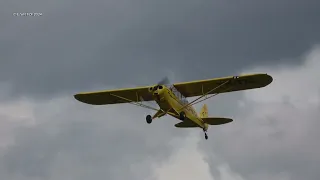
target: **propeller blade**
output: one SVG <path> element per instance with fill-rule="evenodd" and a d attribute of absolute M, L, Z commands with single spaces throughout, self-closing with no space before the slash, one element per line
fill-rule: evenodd
<path fill-rule="evenodd" d="M 161 85 L 165 85 L 170 83 L 169 79 L 167 78 L 169 77 L 164 77 L 164 78 L 156 84 Z"/>

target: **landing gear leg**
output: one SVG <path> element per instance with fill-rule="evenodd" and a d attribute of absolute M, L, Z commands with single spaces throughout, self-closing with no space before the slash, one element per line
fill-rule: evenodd
<path fill-rule="evenodd" d="M 146 121 L 149 125 L 152 121 L 152 119 L 151 115 L 147 115 L 146 117 Z"/>
<path fill-rule="evenodd" d="M 203 129 L 205 136 L 206 141 L 208 138 L 208 137 L 207 133 L 205 129 Z"/>
<path fill-rule="evenodd" d="M 208 137 L 208 136 L 206 132 L 205 133 L 205 138 L 207 141 Z"/>
<path fill-rule="evenodd" d="M 181 121 L 182 119 L 182 121 L 185 120 L 186 116 L 185 112 L 182 111 L 179 116 L 181 117 L 179 117 Z"/>

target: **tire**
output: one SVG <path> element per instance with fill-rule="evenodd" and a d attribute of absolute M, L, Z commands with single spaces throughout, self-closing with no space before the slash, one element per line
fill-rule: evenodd
<path fill-rule="evenodd" d="M 185 120 L 186 117 L 185 112 L 182 111 L 180 114 L 180 118 L 179 116 L 180 120 L 183 120 L 181 121 Z"/>
<path fill-rule="evenodd" d="M 151 115 L 147 115 L 146 117 L 146 121 L 149 125 L 152 121 L 152 119 Z"/>

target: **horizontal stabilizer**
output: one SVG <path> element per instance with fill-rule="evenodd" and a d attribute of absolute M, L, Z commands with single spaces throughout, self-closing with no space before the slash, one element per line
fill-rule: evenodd
<path fill-rule="evenodd" d="M 202 118 L 202 120 L 206 123 L 210 125 L 219 125 L 229 123 L 233 121 L 233 120 L 229 118 L 217 117 L 208 117 L 206 118 Z"/>
<path fill-rule="evenodd" d="M 198 127 L 196 124 L 190 121 L 185 121 L 183 122 L 182 122 L 175 124 L 175 127 L 180 128 L 193 128 Z"/>

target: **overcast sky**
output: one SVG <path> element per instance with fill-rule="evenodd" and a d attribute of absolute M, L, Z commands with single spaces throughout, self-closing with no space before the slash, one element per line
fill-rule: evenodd
<path fill-rule="evenodd" d="M 316 0 L 268 0 L 251 0 L 171 1 L 167 0 L 157 1 L 101 0 L 85 1 L 63 0 L 53 1 L 27 0 L 0 1 L 0 179 L 20 180 L 93 179 L 145 179 L 166 180 L 171 179 L 246 180 L 299 180 L 304 179 L 317 180 L 320 175 L 318 169 L 320 162 L 319 126 L 320 104 L 320 45 L 320 3 Z M 174 82 L 212 78 L 254 72 L 268 73 L 274 77 L 274 82 L 267 88 L 249 91 L 226 94 L 207 101 L 210 116 L 224 116 L 233 118 L 234 122 L 223 126 L 209 127 L 209 140 L 205 141 L 200 129 L 184 130 L 174 128 L 176 120 L 167 116 L 156 120 L 150 125 L 145 122 L 145 116 L 153 112 L 128 105 L 102 106 L 97 107 L 82 104 L 73 99 L 73 94 L 82 91 L 140 86 L 157 83 L 162 77 L 167 76 Z M 39 17 L 14 17 L 13 12 L 39 12 L 44 14 Z"/>

